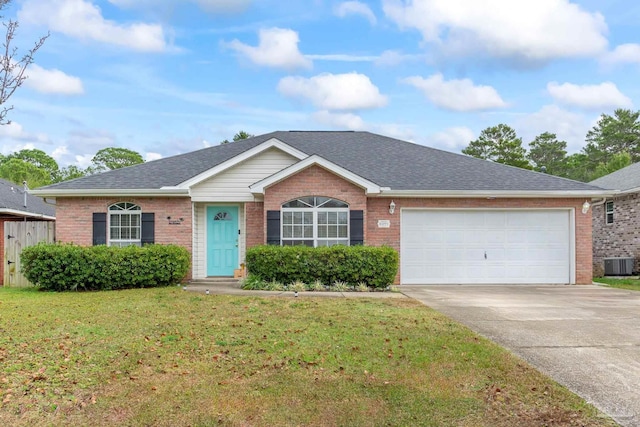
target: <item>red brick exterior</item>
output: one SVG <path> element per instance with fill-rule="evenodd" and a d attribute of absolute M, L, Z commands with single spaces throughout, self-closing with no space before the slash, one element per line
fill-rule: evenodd
<path fill-rule="evenodd" d="M 369 218 L 366 222 L 366 226 L 368 238 L 365 243 L 372 246 L 385 245 L 391 246 L 400 252 L 400 212 L 402 208 L 472 208 L 501 209 L 538 208 L 575 208 L 575 219 L 576 284 L 592 284 L 592 270 L 591 215 L 580 213 L 585 199 L 542 199 L 522 198 L 500 199 L 472 198 L 430 198 L 420 198 L 392 199 L 396 205 L 395 214 L 389 214 L 390 198 L 369 198 L 367 208 Z M 391 228 L 378 228 L 377 223 L 378 219 L 387 219 L 391 221 Z M 395 281 L 400 282 L 400 274 Z"/>
<path fill-rule="evenodd" d="M 265 220 L 264 207 L 264 203 L 260 202 L 250 202 L 245 204 L 244 208 L 245 210 L 245 225 L 246 246 L 247 248 L 258 245 L 264 244 L 266 241 L 265 228 L 264 224 Z"/>
<path fill-rule="evenodd" d="M 348 203 L 351 210 L 363 210 L 365 222 L 367 217 L 367 199 L 363 189 L 318 166 L 312 166 L 266 189 L 264 199 L 264 205 L 263 230 L 266 230 L 266 211 L 273 210 L 280 210 L 283 203 L 299 197 L 308 196 L 322 196 L 336 199 Z M 367 242 L 366 228 L 364 238 Z M 266 236 L 261 243 L 266 242 Z"/>
<path fill-rule="evenodd" d="M 192 204 L 190 198 L 132 198 L 124 197 L 118 198 L 79 197 L 75 198 L 56 198 L 56 240 L 62 242 L 70 242 L 89 247 L 93 242 L 93 213 L 107 213 L 110 205 L 120 202 L 127 202 L 134 203 L 140 206 L 143 213 L 154 213 L 155 231 L 155 243 L 162 244 L 176 244 L 186 248 L 192 254 Z M 191 278 L 191 271 L 187 277 Z"/>
<path fill-rule="evenodd" d="M 266 189 L 263 202 L 244 203 L 246 248 L 266 243 L 266 212 L 270 210 L 280 210 L 283 203 L 299 197 L 310 196 L 324 196 L 344 201 L 349 204 L 351 210 L 362 210 L 364 214 L 364 240 L 367 245 L 388 245 L 400 251 L 400 221 L 402 208 L 488 208 L 506 209 L 525 208 L 573 208 L 575 212 L 576 283 L 587 284 L 592 282 L 592 268 L 591 215 L 581 214 L 581 208 L 585 198 L 545 199 L 519 198 L 501 199 L 471 198 L 393 198 L 396 206 L 394 215 L 389 213 L 390 198 L 372 197 L 367 198 L 363 189 L 318 166 L 312 166 Z M 112 203 L 127 201 L 139 204 L 144 212 L 155 212 L 156 226 L 155 234 L 157 243 L 173 243 L 182 245 L 192 251 L 192 206 L 189 199 L 117 198 L 65 198 L 57 200 L 57 238 L 61 241 L 71 241 L 84 245 L 92 244 L 92 212 L 105 212 Z M 185 221 L 179 225 L 168 225 L 167 216 L 174 218 L 184 217 Z M 377 222 L 382 219 L 390 221 L 390 228 L 379 228 Z M 395 282 L 400 283 L 400 273 Z M 205 230 L 196 230 L 201 234 Z"/>
<path fill-rule="evenodd" d="M 5 250 L 4 244 L 5 240 L 4 223 L 7 219 L 0 219 L 0 275 L 0 284 L 4 285 L 4 268 L 6 261 L 4 258 Z"/>
<path fill-rule="evenodd" d="M 313 166 L 269 188 L 265 192 L 262 228 L 256 230 L 262 237 L 258 244 L 265 244 L 266 210 L 280 210 L 281 204 L 297 197 L 316 195 L 335 198 L 347 202 L 352 210 L 363 210 L 365 223 L 364 234 L 365 244 L 374 246 L 385 245 L 393 247 L 400 252 L 400 220 L 402 208 L 495 208 L 499 209 L 542 208 L 574 208 L 575 220 L 576 284 L 592 284 L 592 245 L 591 240 L 592 230 L 591 215 L 581 213 L 584 198 L 576 199 L 569 198 L 555 199 L 520 198 L 500 199 L 472 198 L 393 198 L 396 207 L 393 215 L 389 213 L 390 198 L 371 197 L 367 198 L 363 189 L 318 166 Z M 378 221 L 381 220 L 390 220 L 391 226 L 387 228 L 378 228 Z M 251 244 L 247 241 L 248 248 L 258 241 L 252 239 Z M 396 283 L 400 283 L 400 272 L 396 278 Z M 248 229 L 247 235 L 252 231 Z"/>

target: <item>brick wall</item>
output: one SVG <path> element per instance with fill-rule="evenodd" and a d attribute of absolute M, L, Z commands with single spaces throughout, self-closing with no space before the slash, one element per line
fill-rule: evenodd
<path fill-rule="evenodd" d="M 363 189 L 317 166 L 313 166 L 267 189 L 265 193 L 264 208 L 259 227 L 257 220 L 250 220 L 247 213 L 247 247 L 265 243 L 266 210 L 280 210 L 282 203 L 299 197 L 315 195 L 335 198 L 349 203 L 351 209 L 364 211 L 365 226 L 364 230 L 365 244 L 374 246 L 387 245 L 400 251 L 400 212 L 402 208 L 498 208 L 505 209 L 528 208 L 574 208 L 576 213 L 575 218 L 576 283 L 589 285 L 592 281 L 592 231 L 591 215 L 582 215 L 581 210 L 584 199 L 534 199 L 528 198 L 494 199 L 479 198 L 467 199 L 445 199 L 405 198 L 393 199 L 396 206 L 395 214 L 389 214 L 389 205 L 392 199 L 372 197 L 367 199 Z M 257 218 L 260 204 L 248 204 L 245 209 Z M 390 220 L 390 228 L 378 228 L 378 220 Z M 256 233 L 260 235 L 260 239 L 249 237 Z M 396 283 L 400 283 L 400 274 L 396 278 Z"/>
<path fill-rule="evenodd" d="M 517 208 L 574 208 L 576 213 L 575 217 L 576 229 L 576 284 L 592 284 L 592 276 L 591 216 L 581 214 L 581 209 L 584 199 L 496 199 L 490 200 L 485 198 L 463 199 L 450 199 L 446 198 L 430 199 L 417 198 L 393 199 L 396 206 L 394 215 L 389 214 L 390 198 L 369 198 L 367 205 L 368 216 L 366 222 L 366 232 L 368 237 L 364 242 L 369 245 L 388 245 L 400 251 L 400 212 L 402 208 L 500 208 L 504 209 Z M 378 228 L 377 223 L 379 219 L 390 220 L 390 228 Z M 396 283 L 400 283 L 400 273 L 396 278 Z"/>
<path fill-rule="evenodd" d="M 0 284 L 4 285 L 4 268 L 6 261 L 4 258 L 5 251 L 4 244 L 5 240 L 4 225 L 5 219 L 0 219 Z"/>
<path fill-rule="evenodd" d="M 606 225 L 605 214 L 605 205 L 594 206 L 592 210 L 593 236 L 593 268 L 594 276 L 604 276 L 604 258 L 617 257 L 635 257 L 634 272 L 640 271 L 640 264 L 638 259 L 640 255 L 640 199 L 638 193 L 634 193 L 612 199 L 614 203 L 614 222 Z"/>
<path fill-rule="evenodd" d="M 266 240 L 264 221 L 264 202 L 250 202 L 244 204 L 245 214 L 245 230 L 246 246 L 247 248 L 258 245 L 265 244 Z"/>
<path fill-rule="evenodd" d="M 192 254 L 192 204 L 189 198 L 115 198 L 82 197 L 78 198 L 56 198 L 56 240 L 62 242 L 71 242 L 85 246 L 92 246 L 93 213 L 107 213 L 110 205 L 120 202 L 127 202 L 134 203 L 140 206 L 143 213 L 154 213 L 155 229 L 155 243 L 162 244 L 176 244 L 186 248 Z M 168 219 L 169 216 L 174 221 L 183 217 L 183 221 L 178 224 L 171 224 Z M 191 270 L 186 277 L 191 278 Z"/>
<path fill-rule="evenodd" d="M 273 210 L 280 210 L 283 203 L 299 197 L 310 196 L 322 196 L 336 199 L 348 203 L 351 210 L 363 210 L 365 222 L 367 217 L 367 199 L 363 189 L 318 166 L 312 166 L 266 189 L 264 199 L 263 230 L 266 230 L 266 211 Z M 366 228 L 364 234 L 365 243 L 367 240 Z M 263 236 L 262 243 L 266 243 L 266 236 Z"/>

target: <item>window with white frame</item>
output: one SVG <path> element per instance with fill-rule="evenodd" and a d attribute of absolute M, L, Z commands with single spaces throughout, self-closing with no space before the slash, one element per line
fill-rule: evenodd
<path fill-rule="evenodd" d="M 316 196 L 297 198 L 282 205 L 281 216 L 281 241 L 283 245 L 303 245 L 315 247 L 322 246 L 331 246 L 339 244 L 349 245 L 349 209 L 347 203 L 326 197 Z"/>
<path fill-rule="evenodd" d="M 605 215 L 606 223 L 611 225 L 614 221 L 614 202 L 612 201 L 608 201 L 605 205 Z"/>
<path fill-rule="evenodd" d="M 109 206 L 109 239 L 108 244 L 111 246 L 125 246 L 134 245 L 141 246 L 141 208 L 135 204 L 127 202 L 121 202 Z"/>

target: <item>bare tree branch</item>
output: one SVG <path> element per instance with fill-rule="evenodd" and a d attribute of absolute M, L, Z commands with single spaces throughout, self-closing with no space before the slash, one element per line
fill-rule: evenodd
<path fill-rule="evenodd" d="M 18 56 L 18 49 L 12 46 L 18 26 L 18 22 L 11 20 L 2 23 L 5 28 L 6 33 L 2 45 L 2 57 L 0 57 L 0 125 L 6 125 L 12 123 L 7 118 L 8 113 L 13 109 L 13 105 L 6 105 L 7 102 L 14 93 L 23 83 L 29 77 L 25 73 L 29 65 L 33 63 L 35 54 L 49 36 L 49 33 L 36 41 L 33 47 L 29 50 L 18 60 L 14 59 Z M 2 10 L 12 0 L 0 0 L 0 10 Z"/>

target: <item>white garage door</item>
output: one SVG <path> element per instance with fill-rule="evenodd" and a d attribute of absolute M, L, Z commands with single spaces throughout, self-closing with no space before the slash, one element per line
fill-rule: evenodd
<path fill-rule="evenodd" d="M 570 210 L 403 210 L 401 216 L 401 275 L 403 284 L 480 284 L 571 283 L 571 249 Z"/>

